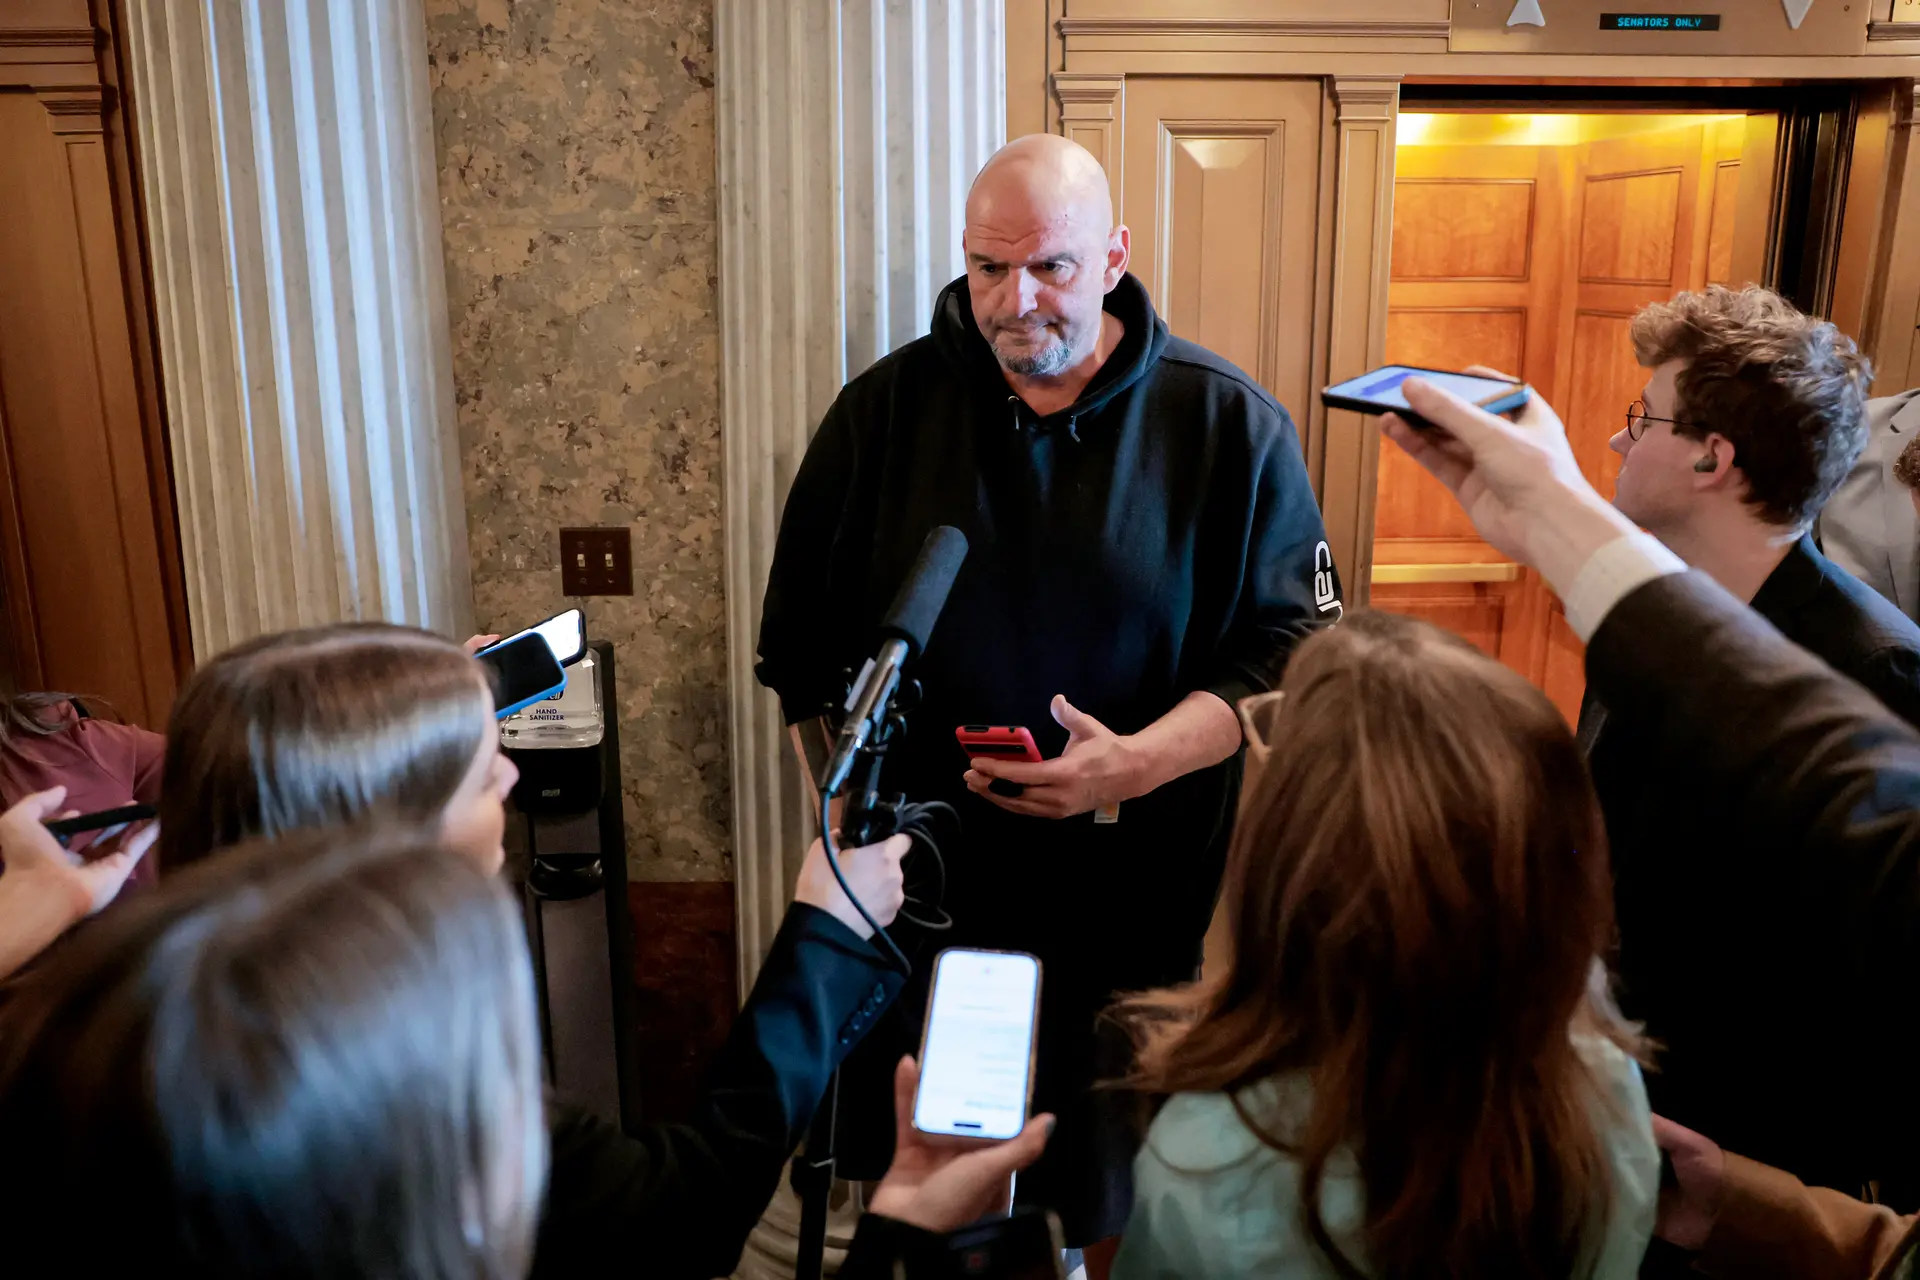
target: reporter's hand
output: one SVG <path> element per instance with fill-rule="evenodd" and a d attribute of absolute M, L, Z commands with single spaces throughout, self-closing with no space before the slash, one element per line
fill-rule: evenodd
<path fill-rule="evenodd" d="M 1496 549 L 1539 570 L 1552 586 L 1563 593 L 1594 550 L 1636 528 L 1587 483 L 1570 448 L 1562 423 L 1549 405 L 1535 394 L 1510 423 L 1420 379 L 1409 379 L 1402 388 L 1411 407 L 1435 428 L 1417 431 L 1396 415 L 1383 416 L 1383 433 L 1453 493 L 1483 538 Z"/>
<path fill-rule="evenodd" d="M 67 788 L 59 787 L 29 795 L 0 815 L 0 855 L 8 881 L 20 876 L 15 891 L 28 889 L 61 905 L 74 922 L 98 912 L 113 899 L 158 835 L 158 824 L 150 821 L 121 837 L 114 851 L 89 860 L 62 848 L 43 823 L 58 812 Z"/>
<path fill-rule="evenodd" d="M 1002 809 L 1026 816 L 1057 819 L 1067 818 L 1132 799 L 1143 792 L 1140 782 L 1147 767 L 1135 738 L 1114 733 L 1099 721 L 1073 707 L 1062 694 L 1054 696 L 1050 708 L 1053 719 L 1070 733 L 1068 742 L 1060 757 L 1036 763 L 976 757 L 962 780 L 972 792 Z M 989 789 L 996 778 L 1022 785 L 1020 796 L 1000 796 Z"/>
<path fill-rule="evenodd" d="M 935 1137 L 914 1129 L 911 1120 L 918 1079 L 917 1062 L 907 1056 L 897 1065 L 895 1082 L 896 1148 L 892 1163 L 868 1205 L 869 1211 L 933 1232 L 951 1232 L 993 1213 L 1007 1212 L 1013 1173 L 1028 1167 L 1040 1157 L 1055 1127 L 1054 1116 L 1045 1114 L 1031 1118 L 1018 1136 L 1003 1142 L 984 1143 L 977 1139 Z"/>
<path fill-rule="evenodd" d="M 469 637 L 461 646 L 469 656 L 473 656 L 483 649 L 499 641 L 502 637 L 497 634 L 480 634 Z"/>
<path fill-rule="evenodd" d="M 839 861 L 848 885 L 877 923 L 884 928 L 892 923 L 905 901 L 902 860 L 912 844 L 907 835 L 896 835 L 879 845 L 839 851 Z M 874 932 L 843 892 L 827 861 L 823 842 L 816 838 L 808 852 L 796 882 L 794 899 L 828 912 L 865 940 Z"/>
<path fill-rule="evenodd" d="M 1694 1252 L 1705 1246 L 1716 1221 L 1724 1191 L 1725 1154 L 1712 1140 L 1654 1114 L 1652 1122 L 1656 1145 L 1669 1157 L 1676 1185 L 1660 1187 L 1654 1234 L 1668 1242 Z"/>

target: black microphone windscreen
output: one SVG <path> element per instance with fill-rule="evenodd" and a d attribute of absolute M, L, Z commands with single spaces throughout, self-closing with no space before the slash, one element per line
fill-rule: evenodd
<path fill-rule="evenodd" d="M 900 589 L 881 625 L 884 634 L 904 640 L 910 648 L 909 658 L 917 657 L 924 648 L 942 609 L 968 549 L 967 538 L 957 528 L 942 525 L 930 531 L 910 573 Z"/>

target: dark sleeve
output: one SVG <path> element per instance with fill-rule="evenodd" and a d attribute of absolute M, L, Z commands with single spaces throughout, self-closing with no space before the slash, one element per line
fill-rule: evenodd
<path fill-rule="evenodd" d="M 861 542 L 861 530 L 848 526 L 857 461 L 856 412 L 849 389 L 843 389 L 809 444 L 789 492 L 781 519 L 763 605 L 756 671 L 760 683 L 778 693 L 788 723 L 818 717 L 826 705 L 846 695 L 842 672 L 850 657 L 840 648 L 846 630 L 820 625 L 828 615 L 824 602 L 857 599 L 861 584 L 845 580 L 853 557 L 846 554 L 849 544 Z"/>
<path fill-rule="evenodd" d="M 859 1219 L 853 1239 L 838 1274 L 844 1280 L 893 1280 L 902 1267 L 907 1275 L 931 1275 L 946 1251 L 946 1237 L 894 1219 L 868 1212 Z"/>
<path fill-rule="evenodd" d="M 1754 864 L 1753 874 L 1779 877 L 1781 900 L 1795 902 L 1807 954 L 1820 957 L 1861 998 L 1909 999 L 1920 970 L 1920 736 L 1869 694 L 1790 642 L 1702 574 L 1693 572 L 1654 579 L 1633 591 L 1608 614 L 1587 648 L 1588 682 L 1603 704 L 1642 727 L 1640 770 L 1687 780 L 1695 803 L 1720 826 L 1720 848 L 1771 851 L 1779 864 Z M 1888 1019 L 1895 1031 L 1909 1020 Z"/>
<path fill-rule="evenodd" d="M 1245 554 L 1236 610 L 1202 687 L 1232 706 L 1244 697 L 1277 687 L 1293 649 L 1316 628 L 1337 621 L 1342 614 L 1341 591 L 1318 505 L 1306 472 L 1293 425 L 1284 408 L 1266 410 L 1278 416 L 1278 429 L 1268 433 L 1268 443 L 1260 460 L 1246 532 Z"/>
<path fill-rule="evenodd" d="M 1891 647 L 1877 652 L 1870 657 L 1862 670 L 1856 673 L 1859 682 L 1887 708 L 1908 724 L 1920 728 L 1920 652 L 1900 647 Z"/>
<path fill-rule="evenodd" d="M 541 1280 L 618 1272 L 694 1280 L 729 1274 L 811 1120 L 833 1071 L 903 983 L 875 949 L 825 912 L 798 903 L 790 908 L 751 993 L 709 1072 L 707 1087 L 690 1122 L 646 1126 L 637 1137 L 577 1108 L 556 1103 L 551 1118 L 552 1166 L 532 1275 Z"/>

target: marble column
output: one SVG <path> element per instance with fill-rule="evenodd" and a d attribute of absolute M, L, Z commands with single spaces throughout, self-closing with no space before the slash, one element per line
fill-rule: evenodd
<path fill-rule="evenodd" d="M 844 382 L 890 350 L 927 331 L 934 297 L 963 270 L 960 243 L 964 195 L 975 171 L 1005 138 L 1003 4 L 998 0 L 720 0 L 716 3 L 722 382 L 733 819 L 740 981 L 749 986 L 786 905 L 792 880 L 814 826 L 775 698 L 756 683 L 753 671 L 762 597 L 785 495 L 812 432 Z"/>
<path fill-rule="evenodd" d="M 345 619 L 382 618 L 465 636 L 472 618 L 422 13 L 419 0 L 200 0 L 129 5 L 129 43 L 169 430 L 195 654 L 203 657 L 262 631 Z"/>

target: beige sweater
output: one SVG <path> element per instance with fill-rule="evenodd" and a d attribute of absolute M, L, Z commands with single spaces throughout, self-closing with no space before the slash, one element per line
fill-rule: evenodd
<path fill-rule="evenodd" d="M 1902 1217 L 1885 1207 L 1867 1203 L 1833 1190 L 1809 1187 L 1790 1174 L 1728 1152 L 1725 1156 L 1723 1200 L 1712 1232 L 1695 1262 L 1696 1270 L 1727 1280 L 1828 1280 L 1889 1280 L 1912 1275 L 1916 1243 L 1920 1243 L 1920 1216 Z"/>

